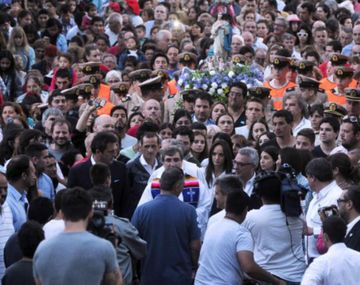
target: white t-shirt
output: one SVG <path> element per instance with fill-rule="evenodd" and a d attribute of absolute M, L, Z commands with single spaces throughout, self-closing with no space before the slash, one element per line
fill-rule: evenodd
<path fill-rule="evenodd" d="M 65 224 L 63 220 L 61 219 L 53 219 L 51 220 L 43 226 L 44 233 L 45 235 L 45 239 L 48 239 L 56 236 L 60 233 L 64 231 L 65 227 Z"/>
<path fill-rule="evenodd" d="M 253 240 L 249 231 L 235 221 L 225 218 L 209 227 L 205 235 L 204 242 L 201 249 L 199 263 L 199 267 L 195 279 L 195 285 L 237 285 L 241 284 L 244 277 L 244 273 L 240 267 L 237 257 L 237 253 L 243 251 L 253 251 Z"/>
<path fill-rule="evenodd" d="M 254 254 L 255 261 L 263 268 L 273 274 L 285 280 L 292 282 L 300 282 L 306 267 L 304 253 L 302 245 L 303 221 L 299 218 L 287 217 L 288 226 L 286 222 L 286 215 L 282 212 L 279 203 L 272 205 L 263 205 L 260 209 L 250 211 L 247 215 L 246 219 L 243 224 L 251 233 L 255 241 Z"/>

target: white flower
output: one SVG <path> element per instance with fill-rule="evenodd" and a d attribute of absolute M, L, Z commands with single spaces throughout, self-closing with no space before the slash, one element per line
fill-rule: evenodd
<path fill-rule="evenodd" d="M 217 93 L 220 95 L 223 95 L 224 93 L 223 89 L 219 89 L 221 88 L 217 89 Z"/>
<path fill-rule="evenodd" d="M 212 70 L 209 72 L 211 76 L 214 76 L 216 73 L 216 71 L 214 70 Z"/>
<path fill-rule="evenodd" d="M 185 84 L 185 89 L 190 89 L 190 85 L 188 83 L 186 86 Z"/>
<path fill-rule="evenodd" d="M 227 83 L 222 83 L 221 86 L 223 89 L 227 87 Z"/>
<path fill-rule="evenodd" d="M 210 88 L 209 92 L 211 95 L 215 93 L 215 89 L 214 88 Z"/>
<path fill-rule="evenodd" d="M 179 79 L 178 84 L 180 87 L 183 83 L 183 80 L 181 79 Z"/>
<path fill-rule="evenodd" d="M 235 73 L 232 71 L 231 70 L 228 74 L 228 75 L 230 78 L 234 77 Z"/>
<path fill-rule="evenodd" d="M 207 84 L 203 84 L 202 87 L 202 89 L 207 90 L 208 89 L 208 85 Z"/>
<path fill-rule="evenodd" d="M 219 85 L 215 82 L 214 82 L 211 84 L 212 88 L 216 89 L 218 86 Z"/>

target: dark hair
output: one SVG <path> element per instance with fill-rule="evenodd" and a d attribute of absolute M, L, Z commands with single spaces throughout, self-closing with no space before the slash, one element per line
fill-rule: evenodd
<path fill-rule="evenodd" d="M 75 222 L 86 219 L 90 213 L 92 208 L 92 200 L 90 196 L 86 191 L 79 187 L 74 188 L 65 190 L 62 191 L 67 191 L 63 195 L 62 199 L 61 208 L 62 212 L 64 215 L 64 220 L 67 221 Z"/>
<path fill-rule="evenodd" d="M 209 153 L 209 161 L 207 166 L 205 170 L 205 175 L 206 181 L 209 187 L 210 187 L 213 182 L 213 174 L 215 170 L 214 164 L 212 158 L 212 154 L 217 146 L 221 146 L 223 150 L 224 154 L 224 160 L 223 171 L 225 171 L 225 173 L 231 173 L 232 171 L 232 164 L 233 154 L 232 149 L 227 142 L 221 139 L 219 139 L 214 142 L 211 147 Z"/>
<path fill-rule="evenodd" d="M 274 119 L 275 118 L 284 118 L 287 124 L 291 124 L 293 121 L 293 117 L 292 113 L 286 110 L 279 110 L 274 113 L 272 118 Z"/>
<path fill-rule="evenodd" d="M 343 153 L 336 153 L 328 157 L 329 162 L 331 163 L 332 169 L 338 168 L 338 170 L 341 176 L 343 176 L 346 180 L 351 181 L 358 183 L 359 181 L 358 169 L 353 167 L 350 159 L 349 156 Z"/>
<path fill-rule="evenodd" d="M 58 212 L 61 210 L 62 198 L 63 194 L 67 191 L 63 190 L 60 190 L 62 191 L 58 191 L 55 196 L 54 203 L 55 211 Z"/>
<path fill-rule="evenodd" d="M 315 12 L 315 7 L 313 3 L 309 2 L 302 2 L 304 3 L 300 4 L 300 6 L 302 9 L 306 9 L 310 14 Z"/>
<path fill-rule="evenodd" d="M 104 201 L 108 203 L 108 209 L 111 209 L 113 205 L 113 197 L 111 188 L 102 186 L 94 186 L 87 192 L 91 195 L 92 201 L 98 200 L 96 201 Z"/>
<path fill-rule="evenodd" d="M 143 133 L 143 134 L 140 139 L 140 144 L 143 145 L 143 142 L 145 137 L 148 138 L 154 138 L 154 136 L 157 140 L 157 142 L 160 146 L 161 142 L 161 140 L 159 136 L 156 132 L 147 132 Z M 171 126 L 170 123 L 169 126 Z"/>
<path fill-rule="evenodd" d="M 255 193 L 261 197 L 263 199 L 270 203 L 273 203 L 280 204 L 281 196 L 281 190 L 282 182 L 280 176 L 280 175 L 275 172 L 271 171 L 264 171 L 260 173 L 260 175 L 264 175 L 264 178 L 260 178 L 259 181 L 255 182 L 254 189 Z"/>
<path fill-rule="evenodd" d="M 333 117 L 326 117 L 322 119 L 320 123 L 320 127 L 323 123 L 327 123 L 334 129 L 332 130 L 336 133 L 338 133 L 340 128 L 340 124 L 337 118 Z"/>
<path fill-rule="evenodd" d="M 56 78 L 68 78 L 70 81 L 72 78 L 71 69 L 67 68 L 61 68 L 57 70 L 56 74 Z M 64 96 L 66 95 L 61 95 Z M 53 92 L 52 94 L 54 94 Z"/>
<path fill-rule="evenodd" d="M 259 155 L 260 153 L 260 156 L 262 152 L 264 152 L 270 155 L 274 162 L 274 169 L 273 169 L 274 171 L 276 166 L 275 162 L 277 161 L 279 153 L 279 149 L 276 147 L 272 145 L 268 145 L 260 149 Z"/>
<path fill-rule="evenodd" d="M 251 53 L 253 57 L 254 55 L 255 57 L 255 52 L 253 48 L 248 46 L 242 46 L 239 50 L 239 54 L 244 55 L 247 53 Z"/>
<path fill-rule="evenodd" d="M 106 181 L 111 175 L 110 169 L 107 164 L 101 163 L 95 163 L 90 169 L 90 179 L 93 185 L 105 185 Z"/>
<path fill-rule="evenodd" d="M 118 143 L 119 141 L 115 134 L 111 132 L 103 131 L 105 132 L 100 132 L 96 134 L 92 141 L 91 145 L 91 149 L 92 153 L 96 154 L 96 150 L 98 150 L 101 152 L 105 151 L 106 148 L 109 143 Z"/>
<path fill-rule="evenodd" d="M 246 211 L 249 205 L 250 199 L 248 195 L 243 191 L 238 191 L 234 192 L 230 192 L 227 197 L 225 207 L 226 213 L 231 213 L 237 215 L 241 215 L 245 211 Z"/>
<path fill-rule="evenodd" d="M 160 181 L 160 186 L 161 190 L 167 191 L 171 192 L 176 184 L 184 180 L 184 175 L 183 171 L 179 168 L 175 167 L 171 167 L 171 168 L 165 170 L 161 176 Z"/>
<path fill-rule="evenodd" d="M 6 170 L 6 177 L 9 182 L 15 182 L 22 178 L 21 177 L 23 173 L 28 173 L 30 166 L 30 162 L 31 162 L 29 157 L 25 155 L 19 155 L 12 158 L 9 163 Z"/>
<path fill-rule="evenodd" d="M 261 118 L 256 120 L 251 124 L 249 132 L 248 140 L 252 141 L 256 141 L 255 140 L 252 134 L 253 130 L 254 127 L 256 123 L 260 123 L 264 125 L 267 133 L 269 130 L 269 128 L 267 123 L 265 119 L 266 118 Z"/>
<path fill-rule="evenodd" d="M 309 110 L 310 117 L 311 116 L 316 112 L 320 114 L 318 115 L 324 116 L 324 108 L 322 104 L 315 104 L 311 106 Z"/>
<path fill-rule="evenodd" d="M 111 110 L 110 112 L 110 116 L 113 116 L 114 112 L 118 110 L 123 110 L 125 113 L 127 118 L 128 114 L 128 112 L 126 108 L 122 105 L 116 105 L 118 106 L 114 106 Z"/>
<path fill-rule="evenodd" d="M 333 174 L 331 165 L 329 161 L 325 158 L 313 158 L 307 165 L 305 171 L 308 176 L 312 176 L 314 177 L 321 182 L 331 182 L 333 179 Z"/>
<path fill-rule="evenodd" d="M 191 127 L 193 131 L 196 130 L 203 130 L 207 131 L 207 127 L 202 123 L 198 122 L 193 122 L 191 125 Z"/>
<path fill-rule="evenodd" d="M 198 160 L 200 162 L 208 157 L 208 152 L 207 139 L 205 134 L 201 132 L 197 131 L 194 131 L 194 141 L 194 143 L 196 139 L 195 138 L 197 136 L 203 136 L 205 145 L 204 144 L 204 149 L 201 153 L 196 155 L 196 157 Z M 194 151 L 191 151 L 193 154 L 195 156 L 193 152 Z"/>
<path fill-rule="evenodd" d="M 174 128 L 173 134 L 173 138 L 176 138 L 177 135 L 184 136 L 188 136 L 190 140 L 190 143 L 192 143 L 194 139 L 194 135 L 192 130 L 188 127 L 184 126 L 181 126 L 175 129 Z"/>
<path fill-rule="evenodd" d="M 310 140 L 311 144 L 313 144 L 314 146 L 316 136 L 315 135 L 314 131 L 312 130 L 314 129 L 307 128 L 303 128 L 305 129 L 302 129 L 297 133 L 296 137 L 299 136 L 303 136 Z"/>
<path fill-rule="evenodd" d="M 247 86 L 244 82 L 238 81 L 233 82 L 229 87 L 229 89 L 230 91 L 232 87 L 234 87 L 238 88 L 242 90 L 242 96 L 245 98 L 247 94 L 248 90 Z"/>
<path fill-rule="evenodd" d="M 286 147 L 282 149 L 281 148 L 279 152 L 281 159 L 281 164 L 287 163 L 288 164 L 295 170 L 296 174 L 300 173 L 301 171 L 302 163 L 301 156 L 298 150 L 292 147 Z"/>
<path fill-rule="evenodd" d="M 187 111 L 184 109 L 177 109 L 174 114 L 173 121 L 173 126 L 175 127 L 176 122 L 181 118 L 186 116 L 189 120 L 190 122 L 192 121 L 191 114 Z"/>
<path fill-rule="evenodd" d="M 28 219 L 30 220 L 34 220 L 43 225 L 49 221 L 53 216 L 54 212 L 53 204 L 50 199 L 49 199 L 45 197 L 36 197 L 36 198 L 32 200 L 29 206 L 28 213 Z"/>
<path fill-rule="evenodd" d="M 37 248 L 41 241 L 45 239 L 44 231 L 43 231 L 42 227 L 38 222 L 34 221 L 27 221 L 22 225 L 17 234 L 18 243 L 21 251 L 24 257 L 30 258 L 34 258 L 33 257 Z"/>
<path fill-rule="evenodd" d="M 138 128 L 136 136 L 136 137 L 139 141 L 144 134 L 144 133 L 149 132 L 153 132 L 158 133 L 159 131 L 159 126 L 156 124 L 152 122 L 146 121 Z"/>
<path fill-rule="evenodd" d="M 350 200 L 353 204 L 353 206 L 356 212 L 360 213 L 360 187 L 358 186 L 352 186 L 348 188 L 346 194 L 346 199 Z"/>
<path fill-rule="evenodd" d="M 342 49 L 342 45 L 341 45 L 340 41 L 336 40 L 333 40 L 328 42 L 327 41 L 326 46 L 331 46 L 333 48 L 334 52 L 336 52 L 341 53 Z"/>
<path fill-rule="evenodd" d="M 345 221 L 341 218 L 337 216 L 331 216 L 326 218 L 323 222 L 322 229 L 323 227 L 323 233 L 327 235 L 329 239 L 333 244 L 337 243 L 341 243 L 345 241 L 344 240 L 347 228 Z"/>
<path fill-rule="evenodd" d="M 29 144 L 31 140 L 37 138 L 41 138 L 43 134 L 38 130 L 34 129 L 30 129 L 28 130 L 23 130 L 19 137 L 19 151 L 20 153 L 24 153 L 25 151 L 25 149 Z"/>
<path fill-rule="evenodd" d="M 166 54 L 162 52 L 156 52 L 151 60 L 151 67 L 152 67 L 156 59 L 156 58 L 161 57 L 165 58 L 167 62 L 167 64 L 169 64 L 169 60 Z"/>
<path fill-rule="evenodd" d="M 200 92 L 195 98 L 195 102 L 197 99 L 204 100 L 205 100 L 209 102 L 210 108 L 213 103 L 211 96 L 206 92 Z"/>
<path fill-rule="evenodd" d="M 93 16 L 90 22 L 91 26 L 92 25 L 96 22 L 102 22 L 104 25 L 104 19 L 102 17 L 98 16 L 94 16 L 94 18 Z"/>
<path fill-rule="evenodd" d="M 140 112 L 135 112 L 131 114 L 128 119 L 128 128 L 130 128 L 130 123 L 133 117 L 136 116 L 141 116 L 144 120 L 144 117 L 142 113 Z"/>
<path fill-rule="evenodd" d="M 0 68 L 0 76 L 7 74 L 6 75 L 10 80 L 10 88 L 7 89 L 9 97 L 8 100 L 13 101 L 15 101 L 18 80 L 17 82 L 17 75 L 15 65 L 15 60 L 13 55 L 10 51 L 6 49 L 7 50 L 0 50 L 0 60 L 4 58 L 6 58 L 10 61 L 10 65 L 8 69 L 9 70 L 4 71 Z"/>
<path fill-rule="evenodd" d="M 32 143 L 28 145 L 25 150 L 25 154 L 30 157 L 30 158 L 35 157 L 39 158 L 41 156 L 41 152 L 45 150 L 48 150 L 47 146 L 43 144 L 39 143 Z"/>
<path fill-rule="evenodd" d="M 10 159 L 14 151 L 15 145 L 15 139 L 20 135 L 23 130 L 23 129 L 15 125 L 7 125 L 5 129 L 3 129 L 3 138 L 0 144 L 0 164 L 4 165 L 3 164 L 7 161 L 6 160 Z"/>
<path fill-rule="evenodd" d="M 216 179 L 215 184 L 215 185 L 219 186 L 219 189 L 222 194 L 226 195 L 232 192 L 244 191 L 243 190 L 243 184 L 238 176 L 236 175 L 226 174 L 228 175 L 221 176 Z"/>

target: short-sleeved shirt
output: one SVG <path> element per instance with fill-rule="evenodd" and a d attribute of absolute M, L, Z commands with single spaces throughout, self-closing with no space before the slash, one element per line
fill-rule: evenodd
<path fill-rule="evenodd" d="M 200 240 L 200 231 L 197 224 L 197 219 L 196 212 L 194 207 L 181 201 L 174 195 L 166 195 L 160 194 L 155 197 L 155 199 L 140 206 L 136 210 L 132 219 L 132 224 L 138 229 L 140 237 L 147 241 L 148 245 L 147 250 L 147 255 L 142 260 L 142 265 L 141 284 L 171 285 L 188 285 L 192 284 L 191 276 L 192 272 L 192 264 L 190 243 L 195 240 Z"/>
<path fill-rule="evenodd" d="M 118 268 L 115 250 L 112 244 L 108 241 L 85 231 L 81 232 L 64 232 L 50 239 L 41 242 L 35 253 L 33 261 L 33 274 L 36 279 L 40 280 L 41 284 L 45 285 L 80 284 L 95 285 L 100 284 L 105 274 L 111 272 L 115 272 Z"/>
<path fill-rule="evenodd" d="M 212 224 L 207 230 L 201 250 L 198 270 L 195 279 L 195 285 L 206 285 L 210 284 L 215 285 L 237 285 L 241 284 L 244 277 L 244 273 L 241 268 L 237 258 L 237 253 L 243 251 L 253 252 L 253 240 L 249 231 L 237 222 L 226 218 Z"/>

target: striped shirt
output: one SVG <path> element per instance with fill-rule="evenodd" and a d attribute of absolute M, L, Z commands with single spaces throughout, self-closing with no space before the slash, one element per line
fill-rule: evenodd
<path fill-rule="evenodd" d="M 1 280 L 3 276 L 5 271 L 4 256 L 4 248 L 9 237 L 14 233 L 13 220 L 12 214 L 10 208 L 6 202 L 1 206 L 0 223 L 0 280 Z"/>

